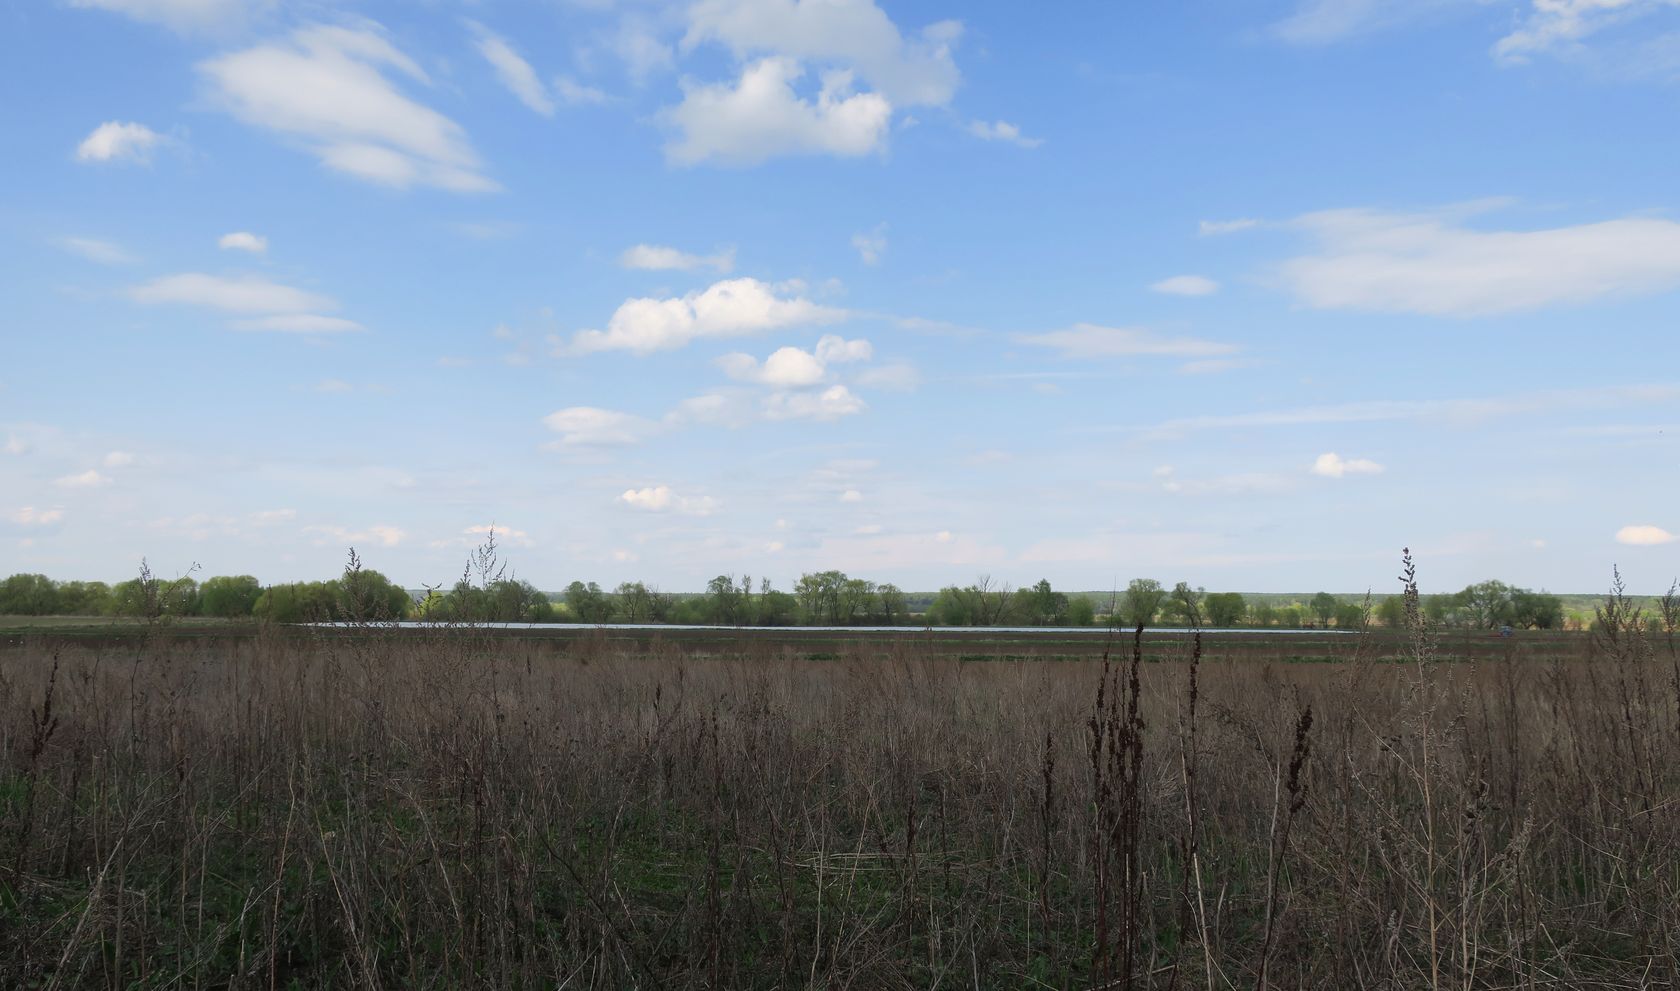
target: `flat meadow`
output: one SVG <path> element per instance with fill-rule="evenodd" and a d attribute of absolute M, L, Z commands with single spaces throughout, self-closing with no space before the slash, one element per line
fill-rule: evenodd
<path fill-rule="evenodd" d="M 750 636 L 521 638 L 486 629 L 265 629 L 250 635 L 185 635 L 161 627 L 101 638 L 25 631 L 0 648 L 0 988 L 125 988 L 1651 988 L 1672 986 L 1680 967 L 1680 668 L 1672 635 L 1652 634 L 1624 600 L 1610 598 L 1593 634 L 1478 641 L 1469 652 L 1415 624 L 1407 634 L 1337 638 L 1334 656 L 1302 656 L 1299 639 L 1233 647 L 1219 638 L 1118 631 L 1075 652 L 956 653 L 912 632 L 812 648 Z"/>

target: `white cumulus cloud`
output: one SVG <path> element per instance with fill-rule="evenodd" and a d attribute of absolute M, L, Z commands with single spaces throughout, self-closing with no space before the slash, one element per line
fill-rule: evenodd
<path fill-rule="evenodd" d="M 899 105 L 945 105 L 952 97 L 961 78 L 951 54 L 963 31 L 961 22 L 947 20 L 930 24 L 909 39 L 872 0 L 701 0 L 688 9 L 689 27 L 682 44 L 685 49 L 710 40 L 725 44 L 739 60 L 761 52 L 819 63 L 844 65 Z"/>
<path fill-rule="evenodd" d="M 569 350 L 572 354 L 624 349 L 639 354 L 681 347 L 698 338 L 740 336 L 791 327 L 831 322 L 843 318 L 844 311 L 822 306 L 796 295 L 779 295 L 776 287 L 749 277 L 717 282 L 707 289 L 672 298 L 635 298 L 622 303 L 609 320 L 606 330 L 583 330 L 574 335 Z"/>
<path fill-rule="evenodd" d="M 84 163 L 107 162 L 121 162 L 144 163 L 148 161 L 154 148 L 163 140 L 162 136 L 141 124 L 130 122 L 108 121 L 98 126 L 79 144 L 75 154 L 77 160 Z"/>
<path fill-rule="evenodd" d="M 778 349 L 762 362 L 745 353 L 733 353 L 722 356 L 716 363 L 732 378 L 781 388 L 794 388 L 820 384 L 829 377 L 828 365 L 869 360 L 873 354 L 872 345 L 866 340 L 858 339 L 848 340 L 836 335 L 823 335 L 812 352 L 791 346 Z"/>
<path fill-rule="evenodd" d="M 826 421 L 860 413 L 867 408 L 863 400 L 843 385 L 836 384 L 818 392 L 793 392 L 775 393 L 767 397 L 764 406 L 764 416 L 771 420 L 810 419 Z"/>
<path fill-rule="evenodd" d="M 1311 468 L 1312 473 L 1324 477 L 1341 478 L 1347 475 L 1380 474 L 1385 470 L 1383 465 L 1367 459 L 1345 459 L 1333 451 L 1318 455 Z"/>
<path fill-rule="evenodd" d="M 814 100 L 802 98 L 793 86 L 805 73 L 801 63 L 786 57 L 768 57 L 744 66 L 736 83 L 699 84 L 685 81 L 683 102 L 664 111 L 662 117 L 678 134 L 666 146 L 667 157 L 676 164 L 691 165 L 707 161 L 746 167 L 782 155 L 825 154 L 846 157 L 862 156 L 884 148 L 893 106 L 880 93 L 853 91 L 853 75 L 847 70 L 826 71 Z"/>
<path fill-rule="evenodd" d="M 715 512 L 720 504 L 712 497 L 691 497 L 678 494 L 667 485 L 659 485 L 637 489 L 627 489 L 619 497 L 620 501 L 633 508 L 651 512 L 676 512 L 684 515 L 705 516 Z"/>
<path fill-rule="evenodd" d="M 269 245 L 266 237 L 245 231 L 238 231 L 222 235 L 218 240 L 218 247 L 224 250 L 234 250 L 257 254 L 265 254 Z"/>
<path fill-rule="evenodd" d="M 1646 524 L 1624 526 L 1617 531 L 1615 538 L 1618 543 L 1631 546 L 1655 546 L 1669 544 L 1677 539 L 1675 535 L 1660 527 Z"/>
<path fill-rule="evenodd" d="M 1043 144 L 1043 140 L 1024 136 L 1017 125 L 1001 120 L 991 122 L 976 120 L 970 122 L 967 126 L 968 133 L 983 140 L 1005 142 L 1024 148 L 1035 148 Z"/>
<path fill-rule="evenodd" d="M 417 185 L 477 193 L 498 188 L 486 175 L 462 128 L 452 120 L 403 94 L 388 73 L 395 73 L 421 85 L 430 82 L 425 72 L 372 26 L 346 27 L 315 24 L 299 29 L 285 39 L 222 55 L 200 63 L 198 69 L 210 86 L 214 101 L 244 123 L 273 131 L 303 145 L 326 167 L 364 180 L 401 188 Z"/>

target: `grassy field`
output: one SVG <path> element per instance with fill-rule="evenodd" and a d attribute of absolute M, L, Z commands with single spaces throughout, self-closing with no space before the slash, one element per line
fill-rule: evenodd
<path fill-rule="evenodd" d="M 1680 964 L 1680 674 L 1673 646 L 1614 617 L 1599 635 L 1500 639 L 1095 636 L 1036 642 L 978 634 L 965 638 L 618 634 L 576 629 L 539 637 L 478 631 L 42 630 L 10 633 L 0 649 L 0 988 L 1253 988 L 1646 988 L 1671 986 Z"/>

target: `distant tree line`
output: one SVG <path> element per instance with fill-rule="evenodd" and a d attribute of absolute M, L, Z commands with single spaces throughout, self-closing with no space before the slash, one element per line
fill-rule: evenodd
<path fill-rule="evenodd" d="M 834 570 L 803 574 L 790 592 L 775 589 L 769 579 L 719 574 L 699 593 L 667 593 L 641 582 L 625 582 L 608 592 L 595 582 L 573 581 L 557 596 L 497 572 L 415 595 L 354 561 L 339 579 L 263 586 L 253 575 L 160 579 L 143 570 L 139 578 L 114 584 L 78 581 L 57 582 L 39 574 L 15 574 L 0 582 L 0 615 L 40 615 L 250 619 L 277 622 L 415 620 L 443 622 L 624 623 L 736 626 L 990 626 L 1197 625 L 1207 628 L 1396 628 L 1406 623 L 1401 596 L 1349 601 L 1323 591 L 1299 601 L 1207 590 L 1181 582 L 1169 589 L 1154 579 L 1132 580 L 1123 591 L 1106 596 L 1057 591 L 1047 579 L 1018 589 L 984 575 L 969 584 L 945 586 L 930 598 Z M 1468 586 L 1460 592 L 1422 597 L 1423 616 L 1433 627 L 1489 630 L 1507 626 L 1524 629 L 1560 629 L 1568 622 L 1562 597 L 1490 580 Z"/>

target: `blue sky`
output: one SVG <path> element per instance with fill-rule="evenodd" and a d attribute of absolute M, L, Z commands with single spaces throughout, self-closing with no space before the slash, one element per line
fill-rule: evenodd
<path fill-rule="evenodd" d="M 6 301 L 0 374 L 0 570 L 120 580 L 146 556 L 157 572 L 252 573 L 270 581 L 331 576 L 353 543 L 369 564 L 410 585 L 451 580 L 491 524 L 518 574 L 550 589 L 576 579 L 696 588 L 716 573 L 767 575 L 785 589 L 803 571 L 833 568 L 919 590 L 976 578 L 1102 590 L 1137 576 L 1242 590 L 1391 589 L 1400 546 L 1413 546 L 1434 589 L 1491 577 L 1562 591 L 1602 588 L 1614 563 L 1638 590 L 1660 590 L 1680 567 L 1680 375 L 1673 327 L 1680 270 L 1676 185 L 1680 10 L 1660 0 L 1475 0 L 1063 5 L 805 0 L 344 3 L 244 0 L 76 0 L 0 10 L 0 285 Z"/>

